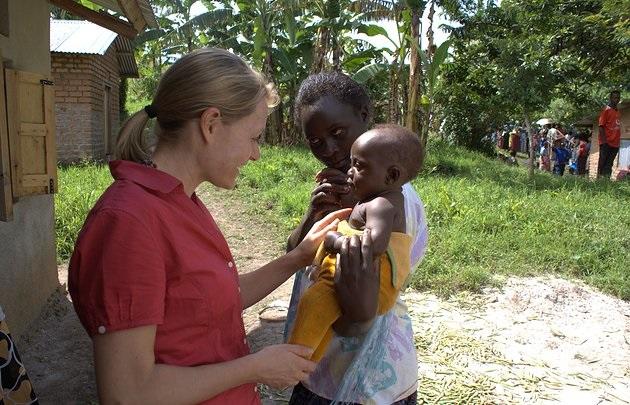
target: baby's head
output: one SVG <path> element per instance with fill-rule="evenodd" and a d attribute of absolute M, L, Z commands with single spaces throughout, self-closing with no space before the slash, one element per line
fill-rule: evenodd
<path fill-rule="evenodd" d="M 349 182 L 353 189 L 354 194 L 362 201 L 376 196 L 387 191 L 399 189 L 402 185 L 416 177 L 422 166 L 423 153 L 421 144 L 417 135 L 405 128 L 394 124 L 383 124 L 377 126 L 361 135 L 353 144 L 351 150 L 351 167 L 348 172 Z"/>

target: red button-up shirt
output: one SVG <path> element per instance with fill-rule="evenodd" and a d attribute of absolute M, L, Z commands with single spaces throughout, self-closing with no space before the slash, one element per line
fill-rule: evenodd
<path fill-rule="evenodd" d="M 69 289 L 77 315 L 90 336 L 147 325 L 157 325 L 154 350 L 156 363 L 183 366 L 194 366 L 229 361 L 249 354 L 242 317 L 242 309 L 237 270 L 225 239 L 205 206 L 195 195 L 187 196 L 180 181 L 156 169 L 128 161 L 114 161 L 109 166 L 115 181 L 105 192 L 89 214 L 79 235 L 69 267 Z M 227 391 L 209 400 L 203 404 L 260 404 L 254 384 L 246 384 Z"/>

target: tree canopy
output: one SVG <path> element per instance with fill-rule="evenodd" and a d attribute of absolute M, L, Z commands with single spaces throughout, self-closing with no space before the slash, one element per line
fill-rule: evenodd
<path fill-rule="evenodd" d="M 293 122 L 293 101 L 300 83 L 308 74 L 324 70 L 344 71 L 366 86 L 375 102 L 376 120 L 400 123 L 412 129 L 425 141 L 432 134 L 469 147 L 479 147 L 481 138 L 492 128 L 514 120 L 521 122 L 549 113 L 568 124 L 599 109 L 611 89 L 627 90 L 630 82 L 630 0 L 504 0 L 498 5 L 494 1 L 472 0 L 312 0 L 276 0 L 202 1 L 204 12 L 194 16 L 193 9 L 200 0 L 152 0 L 161 29 L 144 32 L 136 40 L 141 79 L 129 83 L 130 108 L 137 108 L 150 100 L 160 75 L 180 55 L 203 46 L 215 46 L 229 49 L 242 56 L 274 82 L 281 97 L 281 103 L 270 119 L 265 141 L 275 144 L 301 143 L 301 137 Z M 452 22 L 447 28 L 451 37 L 439 46 L 434 43 L 434 16 L 438 9 Z M 357 38 L 358 33 L 386 38 L 392 45 L 380 48 Z M 398 36 L 392 39 L 380 23 L 385 20 L 394 21 Z M 422 27 L 422 14 L 427 14 L 429 23 Z"/>

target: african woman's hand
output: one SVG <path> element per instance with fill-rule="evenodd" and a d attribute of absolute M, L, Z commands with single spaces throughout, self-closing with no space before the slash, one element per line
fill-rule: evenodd
<path fill-rule="evenodd" d="M 349 322 L 360 323 L 372 320 L 376 314 L 378 307 L 378 298 L 380 283 L 380 273 L 379 258 L 373 258 L 371 232 L 366 228 L 361 238 L 355 235 L 343 241 L 335 275 L 335 288 L 338 300 L 342 309 L 343 317 Z"/>

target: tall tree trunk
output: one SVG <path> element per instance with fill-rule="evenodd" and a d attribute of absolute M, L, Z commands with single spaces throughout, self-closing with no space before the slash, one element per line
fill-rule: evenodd
<path fill-rule="evenodd" d="M 395 58 L 390 65 L 389 84 L 389 95 L 388 102 L 387 121 L 393 123 L 399 123 L 400 111 L 399 97 L 398 68 L 398 63 Z"/>
<path fill-rule="evenodd" d="M 429 11 L 427 18 L 428 18 L 428 26 L 426 34 L 427 36 L 427 47 L 426 56 L 429 63 L 432 63 L 435 50 L 434 37 L 433 22 L 435 11 L 435 1 L 431 0 Z M 426 145 L 430 127 L 432 122 L 433 106 L 432 101 L 430 104 L 426 105 L 422 108 L 421 115 L 420 139 L 424 147 Z M 423 148 L 424 151 L 427 148 Z"/>
<path fill-rule="evenodd" d="M 428 41 L 427 52 L 427 58 L 429 61 L 433 61 L 433 56 L 435 52 L 434 36 L 433 25 L 433 21 L 435 10 L 435 2 L 431 0 L 428 16 L 428 22 L 427 37 Z"/>
<path fill-rule="evenodd" d="M 270 122 L 268 136 L 265 141 L 270 144 L 275 145 L 280 144 L 282 140 L 282 128 L 283 118 L 282 103 L 280 103 L 273 111 L 270 116 Z M 268 79 L 277 87 L 274 78 L 274 65 L 271 46 L 267 46 L 265 50 L 264 66 L 263 71 Z"/>
<path fill-rule="evenodd" d="M 526 111 L 524 114 L 524 119 L 526 127 L 528 133 L 529 145 L 529 157 L 528 178 L 531 182 L 534 177 L 534 163 L 535 159 L 534 150 L 533 134 L 530 123 L 529 115 Z"/>
<path fill-rule="evenodd" d="M 319 32 L 318 39 L 314 48 L 313 49 L 313 60 L 310 73 L 318 73 L 324 70 L 325 66 L 326 58 L 328 51 L 328 47 L 330 35 L 330 31 L 328 27 L 320 27 Z"/>
<path fill-rule="evenodd" d="M 413 8 L 411 18 L 411 39 L 412 43 L 410 47 L 410 65 L 407 110 L 406 115 L 405 126 L 410 130 L 417 133 L 418 128 L 417 111 L 418 97 L 421 71 L 420 66 L 420 58 L 419 54 L 420 42 L 420 10 L 416 8 Z"/>
<path fill-rule="evenodd" d="M 333 61 L 332 70 L 339 72 L 341 71 L 341 64 L 340 60 L 342 51 L 338 41 L 338 33 L 335 31 L 331 31 L 331 42 Z"/>
<path fill-rule="evenodd" d="M 289 145 L 300 144 L 302 133 L 300 128 L 295 125 L 295 105 L 294 101 L 296 98 L 298 83 L 295 79 L 293 79 L 286 84 L 286 94 L 288 99 L 287 114 L 286 129 L 284 133 L 285 137 L 283 144 L 288 146 Z"/>

